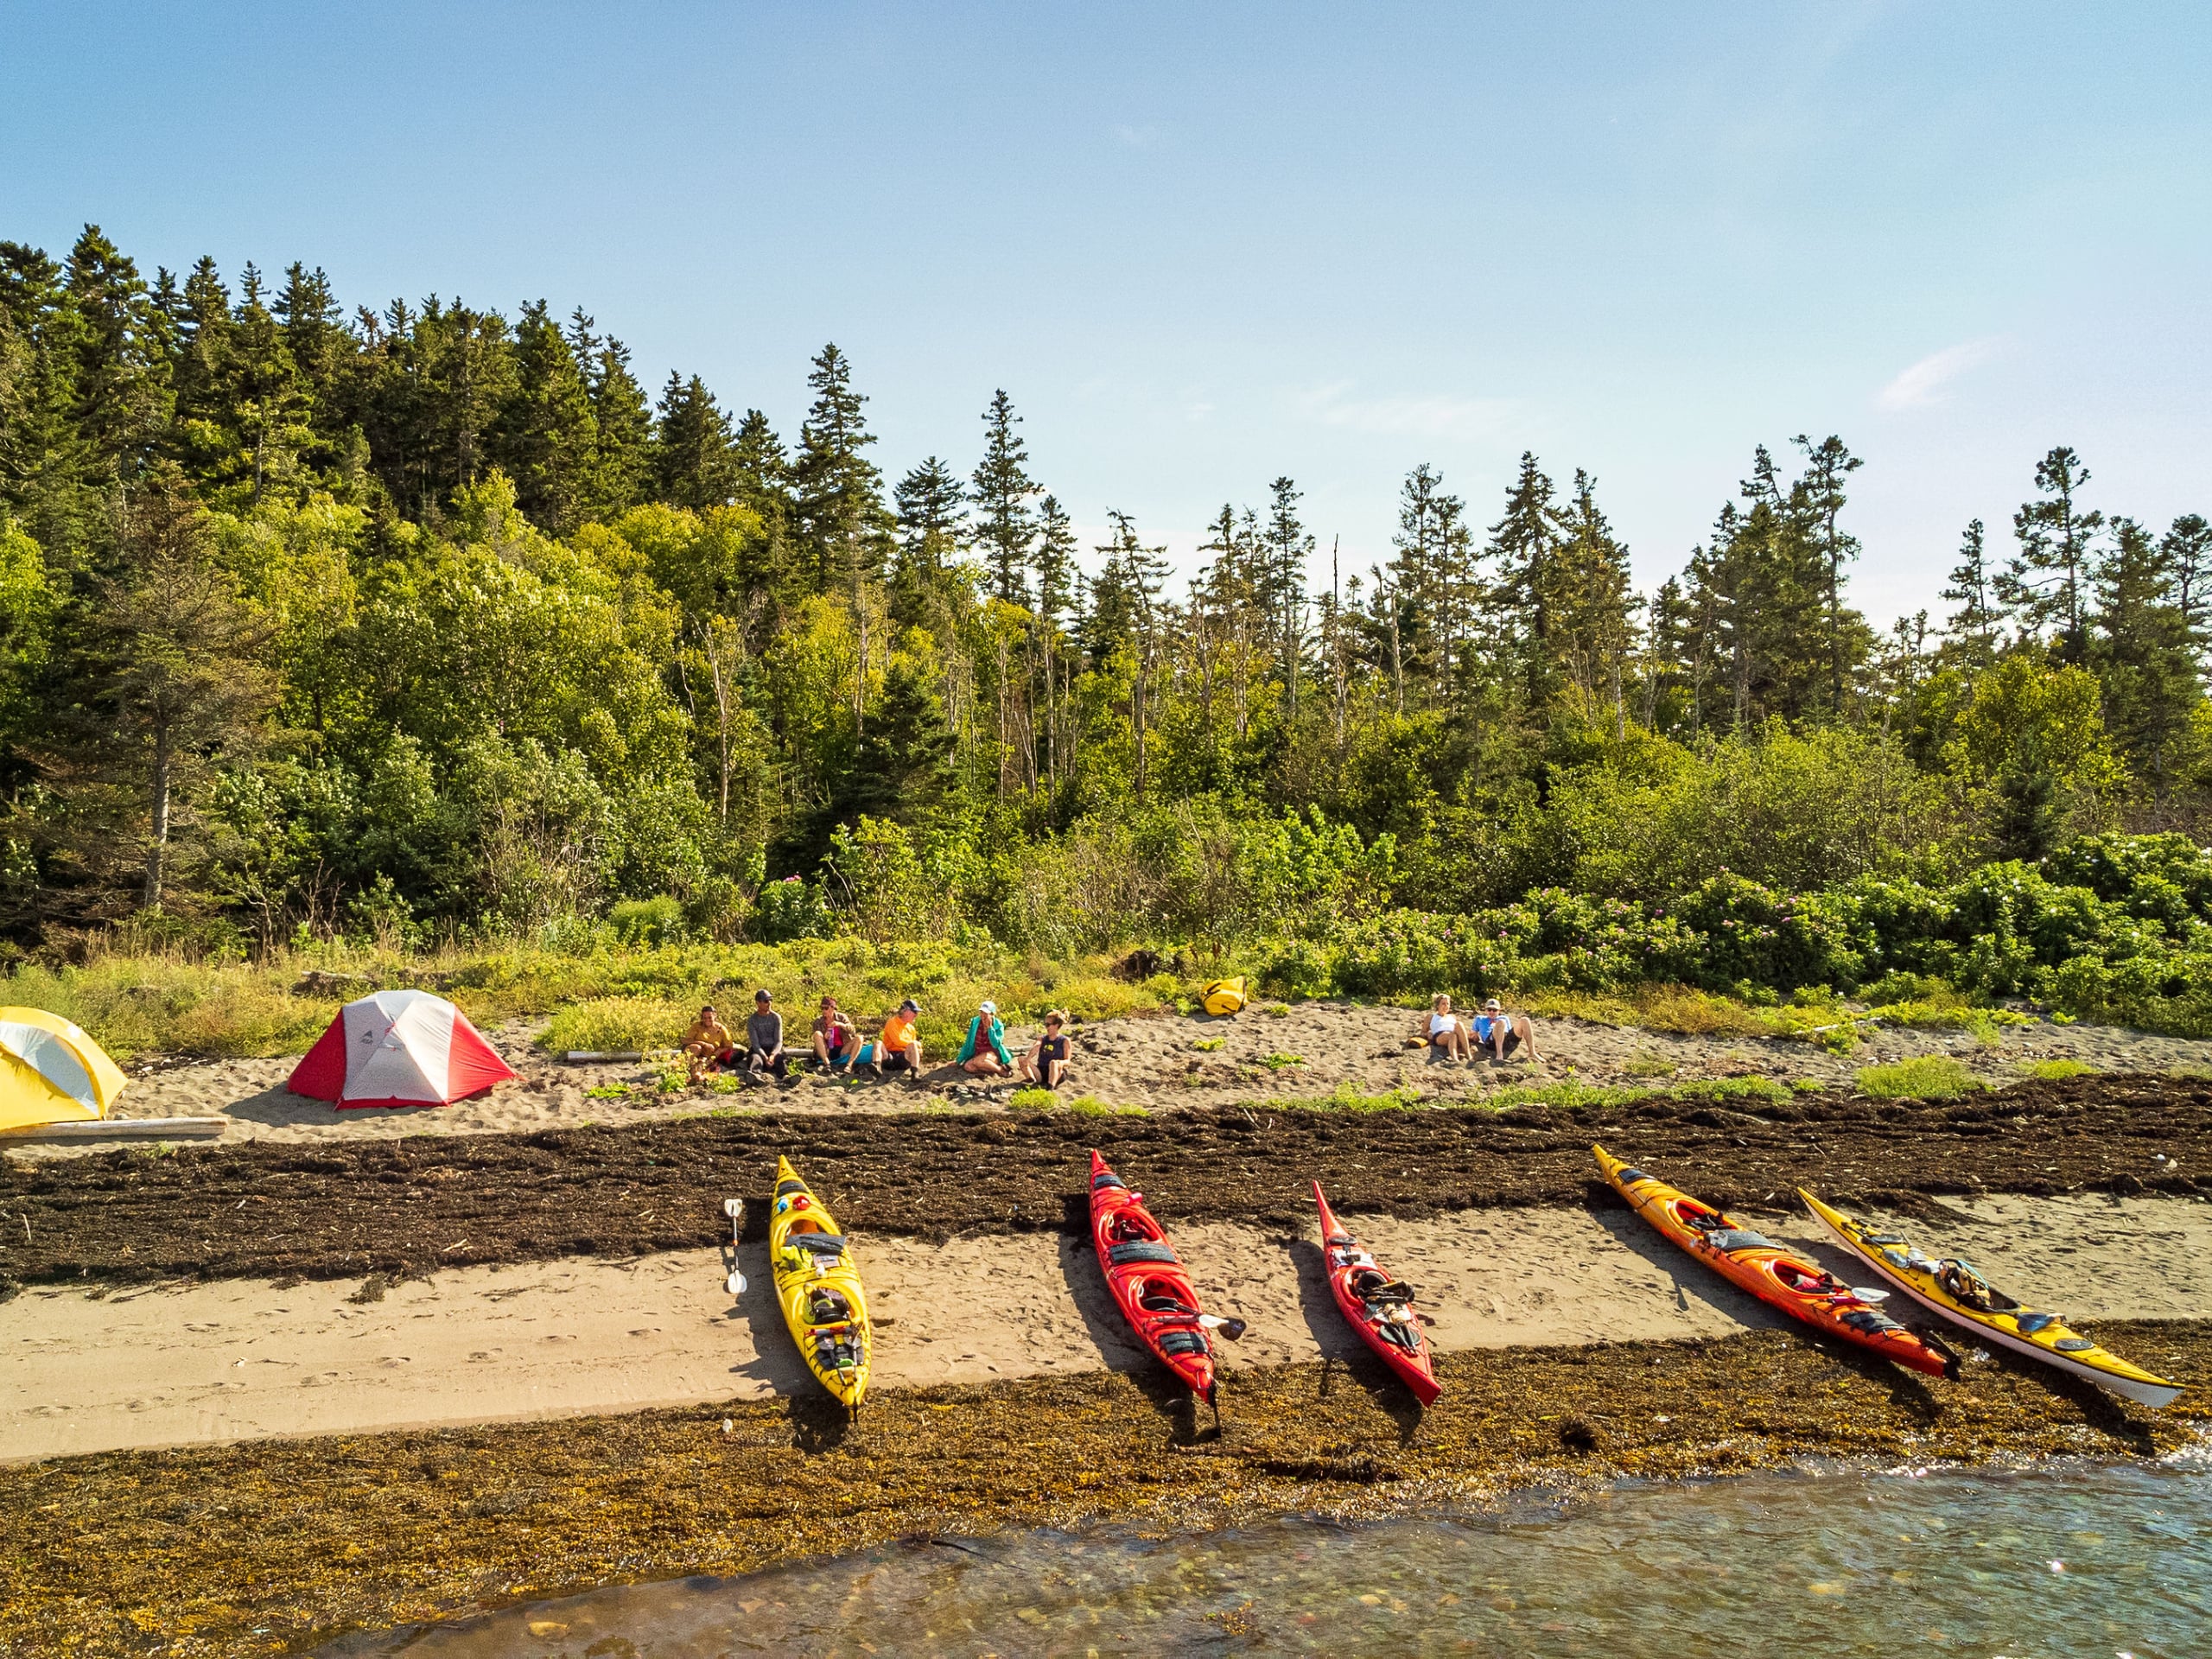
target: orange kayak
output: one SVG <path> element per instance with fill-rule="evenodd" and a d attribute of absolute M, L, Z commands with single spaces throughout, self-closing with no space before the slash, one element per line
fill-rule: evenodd
<path fill-rule="evenodd" d="M 1912 1370 L 1956 1379 L 1960 1360 L 1885 1315 L 1874 1303 L 1825 1271 L 1712 1208 L 1593 1146 L 1592 1151 L 1611 1185 L 1661 1234 L 1751 1294 L 1816 1329 Z"/>

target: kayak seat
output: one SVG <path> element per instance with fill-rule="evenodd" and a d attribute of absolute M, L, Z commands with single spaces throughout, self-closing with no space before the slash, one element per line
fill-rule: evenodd
<path fill-rule="evenodd" d="M 794 1233 L 787 1236 L 786 1243 L 789 1247 L 822 1256 L 837 1256 L 844 1252 L 846 1242 L 842 1236 L 813 1233 Z"/>
<path fill-rule="evenodd" d="M 1163 1314 L 1195 1315 L 1197 1310 L 1175 1295 L 1163 1293 L 1154 1293 L 1141 1296 L 1138 1306 L 1146 1311 Z"/>
<path fill-rule="evenodd" d="M 1205 1338 L 1197 1332 L 1184 1330 L 1166 1332 L 1160 1338 L 1159 1344 L 1161 1352 L 1169 1356 L 1203 1355 L 1211 1352 Z"/>
<path fill-rule="evenodd" d="M 1109 1258 L 1110 1265 L 1120 1266 L 1141 1262 L 1177 1263 L 1179 1260 L 1171 1248 L 1164 1244 L 1147 1242 L 1130 1242 L 1113 1244 L 1109 1249 Z"/>
<path fill-rule="evenodd" d="M 1379 1285 L 1363 1288 L 1361 1292 L 1362 1299 L 1366 1301 L 1402 1302 L 1410 1303 L 1416 1299 L 1416 1292 L 1414 1287 L 1402 1281 L 1389 1281 Z"/>

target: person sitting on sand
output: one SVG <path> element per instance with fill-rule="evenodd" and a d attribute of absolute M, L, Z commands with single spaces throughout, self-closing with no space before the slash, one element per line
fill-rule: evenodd
<path fill-rule="evenodd" d="M 689 1074 L 695 1078 L 703 1072 L 711 1073 L 734 1058 L 734 1039 L 712 1005 L 702 1007 L 698 1017 L 685 1032 L 681 1048 L 687 1059 Z"/>
<path fill-rule="evenodd" d="M 1528 1016 L 1507 1014 L 1495 996 L 1485 1002 L 1483 1013 L 1475 1020 L 1475 1040 L 1478 1046 L 1490 1050 L 1495 1061 L 1501 1063 L 1525 1042 L 1531 1061 L 1541 1061 L 1534 1039 L 1533 1024 Z"/>
<path fill-rule="evenodd" d="M 1052 1010 L 1045 1016 L 1045 1032 L 1020 1061 L 1020 1077 L 1055 1090 L 1066 1074 L 1071 1054 L 1070 1040 L 1065 1033 L 1065 1017 L 1061 1011 Z"/>
<path fill-rule="evenodd" d="M 1446 1059 L 1457 1058 L 1464 1064 L 1471 1061 L 1471 1052 L 1465 1024 L 1452 1009 L 1451 998 L 1446 995 L 1439 995 L 1433 1000 L 1431 1012 L 1427 1017 L 1423 1039 L 1429 1048 Z"/>
<path fill-rule="evenodd" d="M 1014 1064 L 1004 1041 L 1004 1032 L 994 1002 L 986 1000 L 979 1005 L 979 1013 L 972 1021 L 955 1062 L 970 1075 L 983 1077 L 999 1077 L 1011 1071 Z"/>
<path fill-rule="evenodd" d="M 747 1072 L 757 1076 L 766 1070 L 781 1081 L 788 1075 L 788 1058 L 784 1051 L 782 1015 L 773 1008 L 772 993 L 764 988 L 756 992 L 754 1012 L 747 1019 L 747 1050 L 746 1062 Z"/>
<path fill-rule="evenodd" d="M 857 1032 L 851 1020 L 839 1008 L 833 996 L 825 995 L 820 1001 L 820 1012 L 812 1022 L 810 1036 L 812 1049 L 817 1062 L 830 1073 L 850 1069 L 857 1046 Z"/>
<path fill-rule="evenodd" d="M 874 1045 L 874 1058 L 885 1077 L 901 1071 L 918 1079 L 922 1069 L 922 1050 L 915 1027 L 920 1010 L 914 999 L 904 999 L 895 1012 L 886 1021 Z"/>

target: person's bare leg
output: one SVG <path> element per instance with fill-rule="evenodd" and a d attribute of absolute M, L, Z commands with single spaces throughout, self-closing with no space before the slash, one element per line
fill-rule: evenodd
<path fill-rule="evenodd" d="M 1526 1050 L 1531 1062 L 1541 1063 L 1541 1058 L 1537 1050 L 1534 1040 L 1533 1022 L 1529 1017 L 1523 1016 L 1516 1021 L 1516 1031 Z"/>
<path fill-rule="evenodd" d="M 827 1035 L 820 1032 L 812 1033 L 812 1049 L 817 1062 L 826 1071 L 832 1069 Z"/>

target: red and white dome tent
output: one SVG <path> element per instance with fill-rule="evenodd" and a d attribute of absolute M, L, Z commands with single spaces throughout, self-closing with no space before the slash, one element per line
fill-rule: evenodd
<path fill-rule="evenodd" d="M 290 1092 L 333 1103 L 338 1108 L 444 1105 L 480 1094 L 517 1076 L 453 1003 L 423 990 L 404 989 L 378 993 L 347 1004 L 290 1074 L 287 1085 Z"/>

